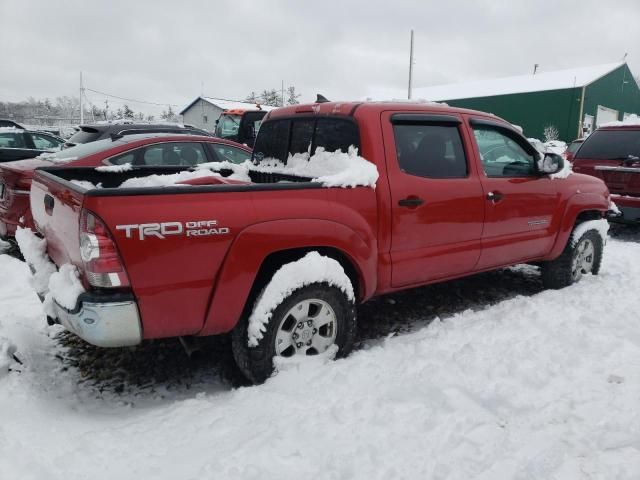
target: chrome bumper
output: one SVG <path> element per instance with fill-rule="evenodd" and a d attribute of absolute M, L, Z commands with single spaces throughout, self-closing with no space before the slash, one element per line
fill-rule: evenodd
<path fill-rule="evenodd" d="M 72 312 L 54 302 L 54 307 L 57 318 L 64 327 L 89 343 L 101 347 L 119 347 L 136 345 L 142 341 L 142 329 L 137 306 L 135 300 L 111 301 L 93 301 L 89 298 L 83 299 L 84 293 L 79 299 L 76 307 Z"/>

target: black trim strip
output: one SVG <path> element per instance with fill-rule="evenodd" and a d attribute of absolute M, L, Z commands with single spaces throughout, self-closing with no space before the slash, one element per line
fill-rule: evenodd
<path fill-rule="evenodd" d="M 391 115 L 391 123 L 396 124 L 434 123 L 443 124 L 451 124 L 458 125 L 462 123 L 462 121 L 459 117 L 450 115 L 429 114 L 419 113 L 397 113 Z"/>

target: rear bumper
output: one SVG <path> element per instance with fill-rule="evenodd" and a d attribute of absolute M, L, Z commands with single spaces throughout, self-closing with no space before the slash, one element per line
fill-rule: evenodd
<path fill-rule="evenodd" d="M 54 302 L 54 308 L 58 320 L 65 328 L 91 344 L 101 347 L 119 347 L 137 345 L 142 341 L 142 328 L 136 302 L 131 294 L 96 294 L 85 292 L 79 296 L 76 306 L 73 310 L 69 310 Z"/>

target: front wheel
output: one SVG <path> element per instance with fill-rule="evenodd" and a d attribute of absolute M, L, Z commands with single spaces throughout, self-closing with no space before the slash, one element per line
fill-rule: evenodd
<path fill-rule="evenodd" d="M 584 275 L 589 273 L 597 275 L 600 269 L 603 251 L 603 239 L 599 232 L 594 228 L 583 233 L 578 239 L 574 241 L 570 238 L 562 254 L 554 260 L 549 262 L 545 262 L 542 266 L 542 277 L 544 288 L 559 289 L 578 282 Z"/>
<path fill-rule="evenodd" d="M 262 383 L 274 372 L 273 361 L 275 357 L 311 356 L 323 353 L 334 345 L 338 347 L 337 356 L 346 356 L 352 349 L 356 331 L 356 316 L 354 303 L 338 288 L 322 283 L 315 283 L 295 290 L 274 309 L 271 317 L 264 326 L 265 330 L 255 346 L 248 346 L 248 319 L 244 318 L 233 331 L 233 352 L 237 365 L 247 378 L 255 383 Z"/>

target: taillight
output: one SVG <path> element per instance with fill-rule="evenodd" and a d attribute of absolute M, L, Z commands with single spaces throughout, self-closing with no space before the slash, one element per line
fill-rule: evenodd
<path fill-rule="evenodd" d="M 80 251 L 87 280 L 93 287 L 108 288 L 126 287 L 130 285 L 129 280 L 110 232 L 102 221 L 97 216 L 86 210 L 82 210 L 80 224 Z"/>

